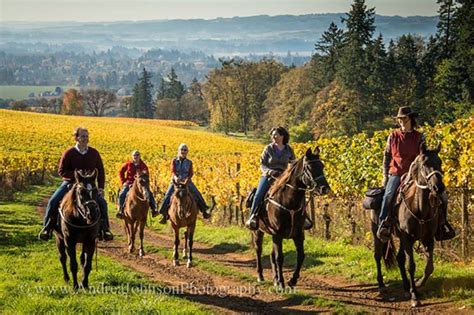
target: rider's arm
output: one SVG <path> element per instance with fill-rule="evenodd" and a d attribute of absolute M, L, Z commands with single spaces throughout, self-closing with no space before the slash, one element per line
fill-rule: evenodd
<path fill-rule="evenodd" d="M 171 162 L 171 170 L 172 178 L 175 180 L 179 179 L 178 178 L 177 174 L 176 176 L 176 171 L 175 162 L 174 164 L 175 160 L 174 158 Z"/>
<path fill-rule="evenodd" d="M 296 160 L 296 157 L 294 151 L 292 147 L 288 145 L 288 147 L 290 151 L 291 155 L 290 156 L 289 163 L 294 162 L 292 161 Z"/>
<path fill-rule="evenodd" d="M 390 163 L 392 159 L 391 144 L 392 134 L 390 134 L 387 140 L 386 145 L 384 151 L 383 161 L 382 165 L 383 169 L 383 173 L 384 177 L 388 177 L 389 170 L 390 166 Z"/>
<path fill-rule="evenodd" d="M 102 160 L 100 155 L 97 150 L 97 162 L 98 178 L 97 176 L 98 186 L 99 190 L 104 189 L 105 185 L 105 172 Z"/>
<path fill-rule="evenodd" d="M 188 179 L 191 179 L 193 175 L 193 164 L 191 160 L 190 162 L 190 166 Z"/>
<path fill-rule="evenodd" d="M 270 174 L 272 170 L 269 166 L 269 161 L 270 157 L 269 146 L 267 146 L 263 151 L 260 160 L 260 167 L 264 175 L 268 175 Z"/>
<path fill-rule="evenodd" d="M 126 179 L 125 174 L 127 167 L 128 163 L 124 163 L 120 169 L 119 172 L 120 184 L 123 185 L 125 183 Z"/>
<path fill-rule="evenodd" d="M 70 150 L 66 150 L 63 154 L 60 160 L 58 168 L 58 173 L 63 179 L 74 180 L 74 173 L 71 166 L 69 154 Z"/>

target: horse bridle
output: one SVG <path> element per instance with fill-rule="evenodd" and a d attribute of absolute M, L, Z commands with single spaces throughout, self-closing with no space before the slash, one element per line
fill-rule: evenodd
<path fill-rule="evenodd" d="M 92 194 L 94 190 L 98 190 L 98 188 L 96 187 L 88 188 L 90 187 L 83 187 L 83 185 L 76 186 L 80 189 L 86 189 L 89 193 L 91 197 L 91 199 L 85 202 L 81 201 L 80 197 L 79 195 L 77 199 L 78 201 L 76 204 L 76 209 L 77 211 L 81 216 L 84 220 L 87 220 L 87 216 L 91 213 L 88 207 L 89 205 L 93 205 L 96 209 L 99 209 L 99 205 L 98 205 L 97 201 L 92 198 L 93 196 Z M 98 223 L 100 219 L 100 210 L 98 215 L 97 220 L 92 223 L 85 226 L 80 226 L 74 225 L 71 223 L 65 220 L 67 223 L 75 227 L 80 228 L 90 227 Z M 77 191 L 76 194 L 80 195 L 79 191 Z"/>
<path fill-rule="evenodd" d="M 322 163 L 319 158 L 314 160 L 309 160 L 302 162 L 304 163 L 303 168 L 303 173 L 301 176 L 301 180 L 306 186 L 307 187 L 302 190 L 309 191 L 313 191 L 317 188 L 322 186 L 322 183 L 320 183 L 320 180 L 324 179 L 325 175 L 323 174 L 314 178 L 311 172 L 308 167 L 309 164 L 318 162 Z"/>
<path fill-rule="evenodd" d="M 426 183 L 426 185 L 423 185 L 419 184 L 418 180 L 418 176 L 415 177 L 415 183 L 417 187 L 424 190 L 428 189 L 431 191 L 432 189 L 429 184 L 429 179 L 433 176 L 437 174 L 441 176 L 441 178 L 443 177 L 443 173 L 440 171 L 436 170 L 432 171 L 426 175 L 425 176 L 426 172 L 425 169 L 427 168 L 418 160 L 416 160 L 416 163 L 419 164 L 420 169 L 420 173 Z"/>

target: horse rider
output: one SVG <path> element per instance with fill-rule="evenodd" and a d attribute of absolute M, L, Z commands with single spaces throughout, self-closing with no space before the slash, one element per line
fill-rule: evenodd
<path fill-rule="evenodd" d="M 98 202 L 101 213 L 101 237 L 106 241 L 113 240 L 113 234 L 110 232 L 107 209 L 107 203 L 104 198 L 105 172 L 101 157 L 98 151 L 88 145 L 89 139 L 89 134 L 86 128 L 79 127 L 74 130 L 75 145 L 64 152 L 59 162 L 58 173 L 62 178 L 63 182 L 51 197 L 48 202 L 46 209 L 44 220 L 44 225 L 39 235 L 40 240 L 48 240 L 52 237 L 52 232 L 57 224 L 57 218 L 59 205 L 62 199 L 72 186 L 74 179 L 74 170 L 93 171 L 97 168 L 98 174 L 97 180 L 98 182 Z"/>
<path fill-rule="evenodd" d="M 394 198 L 400 185 L 402 175 L 408 172 L 411 164 L 419 154 L 420 144 L 424 142 L 425 138 L 423 134 L 416 130 L 418 124 L 416 118 L 419 114 L 412 111 L 410 107 L 406 106 L 399 108 L 397 116 L 394 116 L 401 128 L 392 131 L 387 140 L 384 152 L 383 165 L 383 177 L 382 186 L 385 187 L 381 210 L 379 217 L 379 227 L 377 233 L 377 237 L 383 241 L 387 241 L 390 237 L 391 229 L 391 215 L 394 203 Z M 447 240 L 454 237 L 454 231 L 447 221 L 447 195 L 445 190 L 441 196 L 441 208 L 437 234 L 437 239 L 442 240 Z"/>
<path fill-rule="evenodd" d="M 188 186 L 193 194 L 199 208 L 204 218 L 206 219 L 210 217 L 209 208 L 199 191 L 192 181 L 193 173 L 193 165 L 191 160 L 187 158 L 188 148 L 186 144 L 183 143 L 178 146 L 178 156 L 171 161 L 171 168 L 172 180 L 165 194 L 163 203 L 159 211 L 161 217 L 159 221 L 161 224 L 165 224 L 168 218 L 168 212 L 170 205 L 171 199 L 174 189 L 173 181 L 186 181 L 187 179 Z"/>
<path fill-rule="evenodd" d="M 284 127 L 279 126 L 277 127 L 273 127 L 269 133 L 272 140 L 272 142 L 265 147 L 261 155 L 260 162 L 260 167 L 262 172 L 252 204 L 250 216 L 246 223 L 246 227 L 252 230 L 256 230 L 258 226 L 258 212 L 261 204 L 265 196 L 275 179 L 279 177 L 286 169 L 290 163 L 296 159 L 294 152 L 290 145 L 288 144 L 290 136 L 288 132 Z M 305 229 L 311 228 L 312 224 L 309 220 L 305 220 Z"/>
<path fill-rule="evenodd" d="M 118 196 L 118 212 L 116 215 L 117 218 L 122 219 L 124 218 L 124 212 L 125 202 L 127 194 L 131 187 L 135 179 L 136 174 L 145 173 L 150 174 L 147 166 L 141 158 L 141 154 L 138 150 L 134 150 L 131 155 L 132 159 L 128 161 L 123 164 L 119 171 L 120 185 L 121 183 L 122 188 Z M 156 202 L 154 197 L 150 190 L 148 191 L 150 198 L 149 203 L 151 210 L 152 215 L 154 216 L 158 215 Z"/>

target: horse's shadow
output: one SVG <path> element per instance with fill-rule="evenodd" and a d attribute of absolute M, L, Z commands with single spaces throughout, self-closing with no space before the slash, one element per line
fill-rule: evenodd
<path fill-rule="evenodd" d="M 195 249 L 196 252 L 199 252 L 205 254 L 223 254 L 239 252 L 244 252 L 248 250 L 249 246 L 247 245 L 234 242 L 231 243 L 227 242 L 222 242 L 224 243 L 217 244 L 211 247 L 212 248 L 198 249 L 200 250 Z"/>

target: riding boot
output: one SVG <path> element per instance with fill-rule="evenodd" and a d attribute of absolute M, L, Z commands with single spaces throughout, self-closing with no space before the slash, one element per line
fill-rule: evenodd
<path fill-rule="evenodd" d="M 53 217 L 51 217 L 46 223 L 40 232 L 38 236 L 39 239 L 42 240 L 46 241 L 51 239 L 53 230 L 54 230 Z"/>
<path fill-rule="evenodd" d="M 124 219 L 124 207 L 119 205 L 118 207 L 118 211 L 116 215 L 117 218 L 120 219 Z"/>
<path fill-rule="evenodd" d="M 255 208 L 257 209 L 252 210 L 252 211 L 248 220 L 246 221 L 245 226 L 251 230 L 257 230 L 258 228 L 258 223 L 259 217 L 258 217 L 260 205 L 259 205 Z"/>
<path fill-rule="evenodd" d="M 155 207 L 151 207 L 151 213 L 152 217 L 154 217 L 158 216 L 159 213 L 156 207 L 155 205 Z"/>
<path fill-rule="evenodd" d="M 169 211 L 169 205 L 167 206 L 162 206 L 159 213 L 161 216 L 159 220 L 159 223 L 162 224 L 166 224 L 166 223 L 169 218 L 168 209 Z"/>
<path fill-rule="evenodd" d="M 435 235 L 435 239 L 438 241 L 442 241 L 449 240 L 455 237 L 455 231 L 452 227 L 447 220 L 447 200 L 442 200 L 441 209 L 439 216 L 438 227 L 437 231 Z"/>
<path fill-rule="evenodd" d="M 210 213 L 208 212 L 209 208 L 205 202 L 205 201 L 199 198 L 195 198 L 197 199 L 197 203 L 198 207 L 202 214 L 204 219 L 209 219 L 210 217 Z"/>
<path fill-rule="evenodd" d="M 386 219 L 382 220 L 377 231 L 377 237 L 384 243 L 390 240 L 391 232 L 391 224 L 390 219 L 388 216 Z"/>
<path fill-rule="evenodd" d="M 101 220 L 101 230 L 99 233 L 99 240 L 107 241 L 111 241 L 115 238 L 114 237 L 108 226 L 108 224 L 103 220 Z"/>

